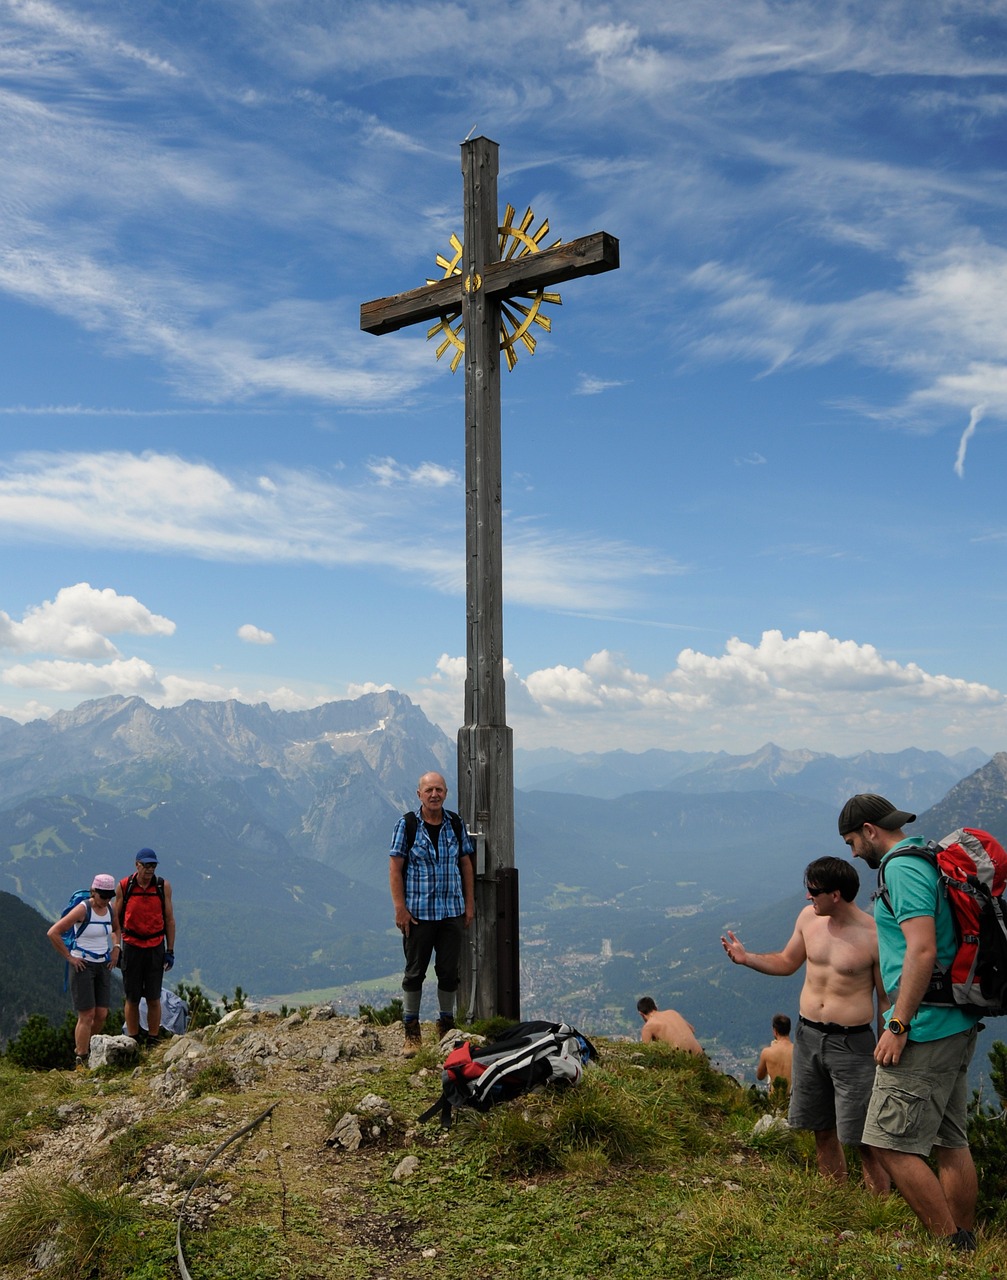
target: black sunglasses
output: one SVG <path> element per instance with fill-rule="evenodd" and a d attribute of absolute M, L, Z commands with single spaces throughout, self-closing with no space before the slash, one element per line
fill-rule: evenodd
<path fill-rule="evenodd" d="M 95 890 L 99 897 L 103 898 L 104 900 L 109 901 L 115 897 L 115 891 L 101 890 Z"/>
<path fill-rule="evenodd" d="M 807 891 L 811 896 L 815 897 L 832 892 L 834 890 L 814 887 L 807 885 L 806 887 Z"/>

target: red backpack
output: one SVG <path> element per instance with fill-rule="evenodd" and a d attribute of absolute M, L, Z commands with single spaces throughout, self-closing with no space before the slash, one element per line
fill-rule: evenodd
<path fill-rule="evenodd" d="M 955 926 L 957 949 L 950 965 L 945 969 L 937 964 L 921 1004 L 973 1008 L 990 1017 L 1007 1013 L 1007 911 L 1002 897 L 1007 879 L 1007 852 L 993 836 L 982 830 L 961 828 L 937 842 L 931 841 L 924 849 L 908 847 L 896 850 L 878 871 L 878 897 L 891 912 L 891 905 L 884 879 L 884 866 L 896 857 L 921 855 L 939 871 L 939 890 L 945 893 Z"/>

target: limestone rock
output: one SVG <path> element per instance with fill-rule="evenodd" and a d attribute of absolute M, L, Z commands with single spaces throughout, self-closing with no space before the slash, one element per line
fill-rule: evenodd
<path fill-rule="evenodd" d="M 121 1067 L 128 1067 L 136 1064 L 139 1059 L 139 1047 L 132 1037 L 124 1035 L 113 1036 L 97 1035 L 91 1038 L 88 1065 L 92 1070 L 102 1066 Z"/>

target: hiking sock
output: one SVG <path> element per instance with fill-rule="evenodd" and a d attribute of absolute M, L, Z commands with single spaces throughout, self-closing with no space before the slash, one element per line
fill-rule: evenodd
<path fill-rule="evenodd" d="M 404 1021 L 410 1018 L 418 1018 L 420 1010 L 422 995 L 422 990 L 418 991 L 403 991 L 402 1004 Z"/>
<path fill-rule="evenodd" d="M 446 991 L 438 986 L 437 995 L 439 1014 L 440 1018 L 454 1018 L 455 999 L 456 993 L 453 991 Z"/>

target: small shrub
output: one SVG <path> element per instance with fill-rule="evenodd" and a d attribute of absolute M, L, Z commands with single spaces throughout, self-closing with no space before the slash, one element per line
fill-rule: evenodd
<path fill-rule="evenodd" d="M 191 1097 L 196 1098 L 209 1094 L 224 1092 L 233 1092 L 237 1090 L 238 1083 L 231 1065 L 222 1059 L 210 1064 L 199 1071 L 193 1079 L 191 1087 Z"/>
<path fill-rule="evenodd" d="M 229 1000 L 225 995 L 222 999 L 223 1009 L 225 1013 L 234 1010 L 244 1010 L 247 997 L 240 986 L 236 986 L 233 999 Z"/>
<path fill-rule="evenodd" d="M 373 1025 L 386 1026 L 402 1020 L 403 1004 L 401 998 L 393 998 L 389 1004 L 380 1009 L 364 1004 L 358 1005 L 360 1019 Z"/>
<path fill-rule="evenodd" d="M 155 1127 L 150 1121 L 138 1121 L 118 1131 L 109 1141 L 109 1151 L 118 1176 L 123 1181 L 133 1181 L 139 1176 L 143 1169 L 147 1154 L 158 1137 Z"/>
<path fill-rule="evenodd" d="M 32 1070 L 71 1069 L 74 1063 L 74 1030 L 76 1023 L 76 1015 L 70 1012 L 60 1027 L 53 1027 L 43 1014 L 32 1014 L 8 1046 L 6 1055 L 9 1060 L 17 1065 Z"/>
<path fill-rule="evenodd" d="M 211 1001 L 197 984 L 187 985 L 179 981 L 176 988 L 177 995 L 186 1002 L 189 1011 L 188 1030 L 195 1030 L 216 1024 L 220 1020 L 221 1011 L 213 1005 Z"/>
<path fill-rule="evenodd" d="M 968 1124 L 968 1138 L 976 1168 L 979 1186 L 978 1217 L 983 1223 L 1001 1225 L 1007 1223 L 1007 1122 L 1007 1046 L 999 1041 L 993 1043 L 989 1052 L 990 1080 L 998 1099 L 998 1106 L 983 1105 L 978 1093 L 973 1095 Z"/>

